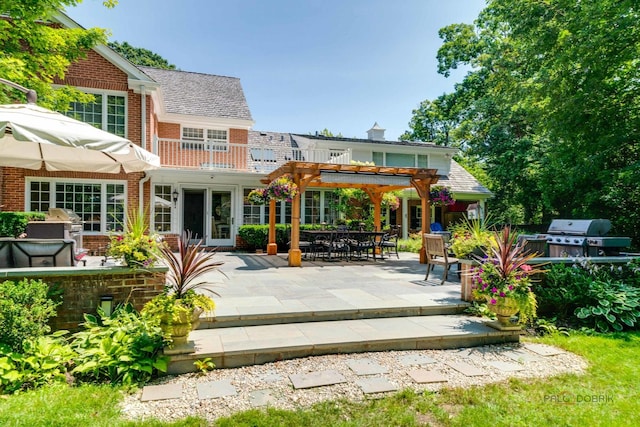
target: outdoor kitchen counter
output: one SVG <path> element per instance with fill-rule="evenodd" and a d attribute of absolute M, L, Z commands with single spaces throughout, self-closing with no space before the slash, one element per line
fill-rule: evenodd
<path fill-rule="evenodd" d="M 534 265 L 557 264 L 569 264 L 585 262 L 590 262 L 596 264 L 615 264 L 626 263 L 640 258 L 640 254 L 627 256 L 609 256 L 587 257 L 541 257 L 533 258 L 526 263 Z M 480 261 L 469 259 L 460 259 L 461 285 L 461 300 L 469 302 L 474 300 L 472 294 L 472 289 L 471 268 L 480 264 Z"/>

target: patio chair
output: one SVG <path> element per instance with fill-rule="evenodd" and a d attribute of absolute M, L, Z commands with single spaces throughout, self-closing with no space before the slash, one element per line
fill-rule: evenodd
<path fill-rule="evenodd" d="M 398 248 L 398 235 L 397 230 L 391 230 L 390 232 L 383 235 L 381 240 L 379 243 L 382 253 L 386 252 L 390 257 L 391 253 L 396 255 L 397 259 L 399 259 Z"/>
<path fill-rule="evenodd" d="M 443 235 L 425 233 L 423 236 L 423 242 L 426 250 L 427 264 L 427 271 L 425 277 L 427 281 L 429 273 L 433 268 L 434 265 L 440 265 L 444 268 L 441 284 L 442 286 L 447 278 L 451 265 L 459 263 L 459 259 L 449 256 L 445 243 Z"/>
<path fill-rule="evenodd" d="M 360 259 L 364 256 L 365 260 L 369 258 L 369 254 L 370 252 L 375 262 L 375 243 L 371 235 L 365 233 L 361 233 L 355 232 L 356 233 L 351 233 L 348 240 L 348 244 L 351 252 L 351 258 L 356 257 Z"/>

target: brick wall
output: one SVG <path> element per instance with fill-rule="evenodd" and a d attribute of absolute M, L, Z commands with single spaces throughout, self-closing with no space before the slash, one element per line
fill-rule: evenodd
<path fill-rule="evenodd" d="M 100 302 L 100 296 L 113 296 L 113 305 L 130 301 L 138 311 L 143 308 L 144 304 L 163 291 L 164 287 L 166 268 L 156 268 L 144 272 L 118 267 L 103 267 L 99 269 L 80 268 L 76 267 L 68 268 L 59 267 L 50 269 L 39 268 L 35 269 L 19 269 L 3 270 L 3 280 L 39 279 L 51 286 L 62 291 L 62 305 L 57 308 L 57 317 L 50 319 L 51 330 L 63 330 L 77 331 L 84 320 L 84 313 L 95 314 Z"/>

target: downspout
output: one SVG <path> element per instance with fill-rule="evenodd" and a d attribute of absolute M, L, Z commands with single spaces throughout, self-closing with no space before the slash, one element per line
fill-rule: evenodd
<path fill-rule="evenodd" d="M 139 210 L 140 212 L 144 212 L 144 198 L 143 196 L 144 192 L 143 186 L 144 188 L 144 184 L 150 180 L 151 176 L 149 175 L 145 172 L 145 176 L 139 181 Z M 151 212 L 149 212 L 149 215 L 151 215 Z M 150 197 L 151 195 L 151 190 L 150 192 Z"/>
<path fill-rule="evenodd" d="M 146 115 L 147 117 L 146 108 L 146 89 L 144 85 L 140 85 L 141 103 L 141 143 L 142 148 L 147 149 L 146 130 Z"/>

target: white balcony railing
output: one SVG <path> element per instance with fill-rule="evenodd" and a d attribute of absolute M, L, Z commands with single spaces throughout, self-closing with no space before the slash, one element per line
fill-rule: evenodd
<path fill-rule="evenodd" d="M 323 163 L 349 164 L 351 160 L 351 150 L 319 149 L 307 149 L 269 145 L 261 146 L 242 144 L 202 142 L 171 139 L 155 139 L 153 146 L 153 152 L 160 156 L 162 168 L 217 170 L 223 170 L 240 172 L 267 173 L 274 170 L 289 161 L 305 161 Z"/>

